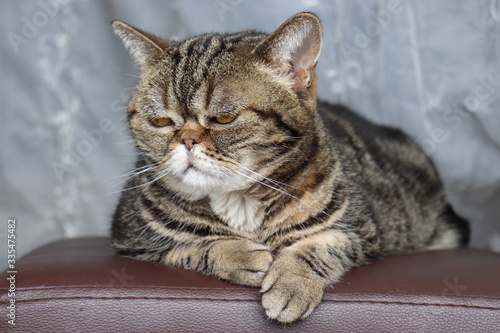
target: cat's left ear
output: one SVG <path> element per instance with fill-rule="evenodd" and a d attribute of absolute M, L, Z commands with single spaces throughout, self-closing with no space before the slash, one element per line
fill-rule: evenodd
<path fill-rule="evenodd" d="M 322 47 L 322 28 L 320 20 L 316 15 L 306 12 L 294 15 L 285 22 L 275 31 L 258 44 L 253 52 L 263 58 L 273 66 L 277 68 L 279 73 L 284 75 L 292 80 L 291 84 L 294 91 L 309 87 L 312 83 L 314 76 L 314 69 L 317 63 Z"/>
<path fill-rule="evenodd" d="M 139 64 L 143 70 L 160 60 L 165 50 L 170 47 L 173 42 L 163 40 L 151 34 L 142 31 L 127 24 L 120 21 L 113 21 L 112 24 L 115 34 L 120 37 L 124 44 L 138 64 Z"/>

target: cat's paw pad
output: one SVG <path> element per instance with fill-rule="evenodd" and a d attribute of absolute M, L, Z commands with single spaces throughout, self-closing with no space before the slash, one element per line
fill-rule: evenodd
<path fill-rule="evenodd" d="M 260 287 L 265 275 L 273 261 L 273 257 L 267 246 L 247 240 L 225 241 L 219 248 L 216 255 L 213 259 L 215 264 L 215 269 L 218 276 L 223 279 L 236 284 L 245 286 Z"/>
<path fill-rule="evenodd" d="M 324 281 L 317 276 L 308 272 L 295 271 L 291 266 L 289 269 L 273 266 L 269 270 L 262 284 L 262 304 L 268 317 L 283 323 L 288 323 L 307 318 L 321 301 L 324 291 L 325 285 Z"/>

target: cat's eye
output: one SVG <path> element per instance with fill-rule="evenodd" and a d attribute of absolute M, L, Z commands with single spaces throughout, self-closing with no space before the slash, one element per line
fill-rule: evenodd
<path fill-rule="evenodd" d="M 171 125 L 173 123 L 172 119 L 164 117 L 159 117 L 161 118 L 156 118 L 150 119 L 150 123 L 155 126 L 158 127 L 163 127 Z"/>
<path fill-rule="evenodd" d="M 213 121 L 220 124 L 227 124 L 235 120 L 237 116 L 237 114 L 230 114 L 232 115 L 228 115 L 218 116 L 213 118 Z"/>

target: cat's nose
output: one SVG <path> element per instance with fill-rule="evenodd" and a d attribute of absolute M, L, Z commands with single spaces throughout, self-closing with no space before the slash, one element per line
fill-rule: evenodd
<path fill-rule="evenodd" d="M 187 137 L 189 138 L 184 138 L 182 141 L 186 147 L 189 151 L 194 147 L 194 145 L 199 143 L 199 140 L 195 139 L 197 138 Z"/>
<path fill-rule="evenodd" d="M 200 129 L 193 127 L 193 125 L 189 125 L 191 126 L 187 126 L 180 131 L 179 135 L 180 143 L 184 144 L 188 151 L 190 151 L 194 146 L 194 145 L 198 144 L 202 141 L 203 133 Z"/>

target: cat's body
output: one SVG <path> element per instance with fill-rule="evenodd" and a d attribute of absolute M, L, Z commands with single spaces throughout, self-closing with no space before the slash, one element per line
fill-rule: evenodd
<path fill-rule="evenodd" d="M 129 124 L 139 151 L 137 170 L 127 184 L 115 213 L 112 230 L 114 247 L 119 254 L 196 270 L 237 284 L 260 287 L 263 293 L 263 305 L 269 317 L 284 322 L 306 318 L 320 301 L 324 290 L 351 268 L 388 254 L 461 246 L 468 241 L 468 224 L 456 215 L 447 201 L 437 173 L 430 161 L 413 141 L 400 131 L 373 124 L 344 108 L 316 102 L 316 83 L 314 71 L 321 47 L 321 27 L 318 18 L 308 12 L 291 18 L 270 36 L 252 31 L 228 35 L 208 34 L 182 42 L 163 41 L 118 22 L 114 23 L 115 30 L 143 67 L 143 74 L 128 109 Z"/>

